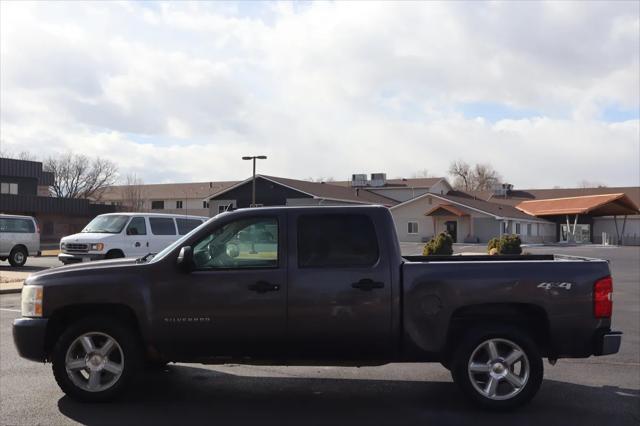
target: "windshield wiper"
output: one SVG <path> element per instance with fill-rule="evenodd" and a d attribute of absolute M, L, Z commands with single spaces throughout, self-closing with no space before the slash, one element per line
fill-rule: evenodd
<path fill-rule="evenodd" d="M 144 256 L 137 259 L 136 258 L 136 263 L 143 263 L 149 260 L 157 254 L 155 253 L 149 253 Z"/>

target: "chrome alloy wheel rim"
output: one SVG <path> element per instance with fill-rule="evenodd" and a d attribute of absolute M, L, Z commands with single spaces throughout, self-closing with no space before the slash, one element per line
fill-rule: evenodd
<path fill-rule="evenodd" d="M 65 366 L 68 376 L 74 384 L 85 391 L 94 392 L 105 391 L 114 385 L 120 378 L 124 369 L 124 355 L 120 346 L 114 338 L 106 334 L 98 332 L 88 332 L 76 338 L 68 348 L 65 359 Z"/>
<path fill-rule="evenodd" d="M 498 338 L 491 338 L 479 344 L 473 352 L 468 363 L 468 375 L 475 390 L 485 397 L 492 400 L 504 400 L 511 399 L 522 391 L 526 385 L 530 374 L 530 364 L 525 352 L 516 344 L 510 340 Z"/>
<path fill-rule="evenodd" d="M 24 253 L 20 252 L 22 251 L 17 251 L 14 256 L 14 258 L 15 262 L 20 263 L 21 263 L 24 261 L 25 257 Z"/>

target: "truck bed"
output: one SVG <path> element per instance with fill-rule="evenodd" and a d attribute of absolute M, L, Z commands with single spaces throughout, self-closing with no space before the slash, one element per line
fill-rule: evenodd
<path fill-rule="evenodd" d="M 479 254 L 477 255 L 455 255 L 407 256 L 401 256 L 407 262 L 474 262 L 485 261 L 489 262 L 504 261 L 602 261 L 602 259 L 591 258 L 578 256 L 551 254 L 538 254 L 516 255 L 493 255 Z"/>

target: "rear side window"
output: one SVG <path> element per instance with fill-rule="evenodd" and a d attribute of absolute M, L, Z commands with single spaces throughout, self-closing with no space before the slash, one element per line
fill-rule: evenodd
<path fill-rule="evenodd" d="M 175 218 L 178 229 L 178 233 L 183 236 L 203 223 L 201 220 L 193 219 Z"/>
<path fill-rule="evenodd" d="M 27 219 L 7 218 L 0 218 L 0 232 L 5 233 L 35 233 L 35 226 L 32 220 Z"/>
<path fill-rule="evenodd" d="M 370 266 L 376 263 L 379 256 L 378 242 L 373 224 L 370 218 L 366 215 L 344 214 L 334 215 L 302 215 L 298 221 L 298 267 L 314 267 L 337 266 L 341 267 L 364 266 Z"/>
<path fill-rule="evenodd" d="M 171 218 L 149 218 L 149 221 L 152 233 L 155 235 L 176 235 L 176 231 L 173 219 Z"/>
<path fill-rule="evenodd" d="M 138 235 L 146 235 L 147 233 L 146 229 L 146 225 L 144 217 L 134 217 L 131 221 L 127 227 L 126 234 L 135 236 Z"/>

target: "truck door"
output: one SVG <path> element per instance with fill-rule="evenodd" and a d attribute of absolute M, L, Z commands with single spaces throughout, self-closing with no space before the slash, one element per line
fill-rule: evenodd
<path fill-rule="evenodd" d="M 286 215 L 282 213 L 259 213 L 232 217 L 192 243 L 194 270 L 188 273 L 179 273 L 171 277 L 169 282 L 157 282 L 154 289 L 159 309 L 155 318 L 157 338 L 182 354 L 200 357 L 253 356 L 271 356 L 283 352 L 286 321 L 286 258 L 283 254 L 286 240 Z"/>
<path fill-rule="evenodd" d="M 301 211 L 289 212 L 290 233 L 289 237 L 288 316 L 287 336 L 290 344 L 289 352 L 294 356 L 316 358 L 331 358 L 384 359 L 392 349 L 391 335 L 391 276 L 388 263 L 384 261 L 381 236 L 376 233 L 375 218 L 366 214 L 331 212 L 320 214 Z"/>

